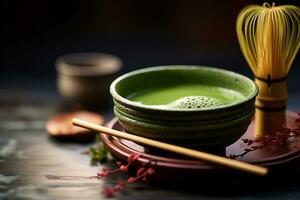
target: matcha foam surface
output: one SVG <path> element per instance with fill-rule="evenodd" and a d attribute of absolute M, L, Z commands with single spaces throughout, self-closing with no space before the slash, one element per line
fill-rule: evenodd
<path fill-rule="evenodd" d="M 166 106 L 170 108 L 189 109 L 204 108 L 208 108 L 220 106 L 223 104 L 218 100 L 212 97 L 200 96 L 186 96 L 182 98 L 181 98 L 170 103 L 166 105 Z"/>
<path fill-rule="evenodd" d="M 244 100 L 246 97 L 237 91 L 225 88 L 214 86 L 203 85 L 195 84 L 182 84 L 166 87 L 154 88 L 150 88 L 147 90 L 141 91 L 133 95 L 126 97 L 132 101 L 147 105 L 158 107 L 163 107 L 181 109 L 208 108 L 211 108 L 234 103 L 240 101 Z"/>

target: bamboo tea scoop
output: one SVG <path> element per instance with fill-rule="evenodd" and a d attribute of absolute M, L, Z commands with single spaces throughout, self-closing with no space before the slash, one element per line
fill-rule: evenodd
<path fill-rule="evenodd" d="M 157 141 L 130 134 L 112 129 L 82 120 L 75 118 L 72 119 L 73 125 L 77 126 L 98 132 L 104 133 L 109 135 L 114 136 L 147 145 L 161 149 L 187 156 L 199 159 L 216 164 L 222 165 L 231 168 L 251 173 L 263 176 L 267 174 L 268 170 L 267 168 L 231 159 L 203 152 L 187 148 L 178 146 Z"/>

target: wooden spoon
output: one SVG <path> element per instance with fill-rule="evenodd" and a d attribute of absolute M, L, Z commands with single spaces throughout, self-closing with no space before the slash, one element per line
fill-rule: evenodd
<path fill-rule="evenodd" d="M 268 169 L 264 167 L 259 166 L 231 159 L 224 157 L 211 154 L 187 148 L 165 143 L 150 139 L 130 134 L 112 129 L 93 123 L 82 120 L 75 118 L 72 119 L 73 125 L 95 131 L 122 138 L 143 144 L 151 146 L 173 152 L 183 155 L 203 160 L 209 162 L 221 165 L 235 169 L 255 174 L 263 176 L 268 173 Z"/>

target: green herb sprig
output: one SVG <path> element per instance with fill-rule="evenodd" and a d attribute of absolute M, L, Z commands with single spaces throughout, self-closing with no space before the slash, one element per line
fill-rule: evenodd
<path fill-rule="evenodd" d="M 97 134 L 95 138 L 95 141 L 96 143 L 94 147 L 90 147 L 87 153 L 91 158 L 93 163 L 100 162 L 100 163 L 104 163 L 110 160 L 112 160 L 112 155 L 106 150 L 104 145 L 103 144 L 101 140 L 101 138 L 99 134 Z"/>

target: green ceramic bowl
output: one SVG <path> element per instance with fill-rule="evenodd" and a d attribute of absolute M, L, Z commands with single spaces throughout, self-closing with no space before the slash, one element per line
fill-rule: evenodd
<path fill-rule="evenodd" d="M 225 70 L 210 67 L 196 66 L 162 66 L 158 67 L 145 68 L 128 73 L 118 78 L 111 84 L 110 91 L 114 101 L 114 111 L 120 123 L 128 133 L 185 146 L 205 148 L 224 147 L 232 143 L 242 136 L 251 121 L 254 111 L 254 102 L 258 89 L 254 82 L 248 78 L 239 74 Z M 153 99 L 153 103 L 137 101 L 139 95 L 159 91 L 165 91 L 184 85 L 187 88 L 182 91 L 192 98 L 187 101 L 181 102 L 174 107 L 174 102 L 176 103 L 179 96 L 172 97 L 174 101 L 170 102 L 169 94 L 162 92 L 157 94 L 162 96 L 166 96 L 164 104 L 160 104 L 154 100 L 157 99 L 161 102 L 160 97 Z M 200 95 L 203 100 L 202 106 L 190 106 L 195 100 L 192 97 Z M 209 105 L 213 101 L 206 102 L 204 98 L 211 98 L 221 104 Z M 200 89 L 189 91 L 189 85 Z M 187 98 L 183 96 L 179 100 Z M 197 95 L 192 92 L 196 91 Z"/>

